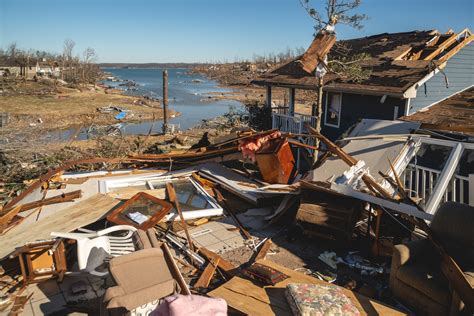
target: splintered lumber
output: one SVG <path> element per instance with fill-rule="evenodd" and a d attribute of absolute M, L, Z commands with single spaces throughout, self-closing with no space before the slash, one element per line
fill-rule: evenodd
<path fill-rule="evenodd" d="M 187 227 L 186 221 L 184 219 L 179 202 L 176 196 L 176 193 L 172 184 L 173 183 L 166 183 L 166 188 L 170 202 L 174 204 L 177 211 L 179 215 L 181 222 L 182 225 L 185 232 L 188 243 L 189 249 L 193 252 L 194 252 L 194 248 L 193 243 L 188 230 Z M 190 259 L 193 260 L 193 256 L 190 256 Z"/>
<path fill-rule="evenodd" d="M 19 213 L 20 212 L 23 212 L 32 209 L 48 205 L 61 203 L 65 202 L 69 202 L 82 197 L 82 192 L 81 190 L 77 190 L 71 192 L 65 193 L 55 196 L 32 202 L 19 205 L 20 209 Z M 13 209 L 6 209 L 1 213 L 8 212 Z"/>
<path fill-rule="evenodd" d="M 324 59 L 334 45 L 336 41 L 336 35 L 325 32 L 319 32 L 314 39 L 310 46 L 303 55 L 300 61 L 302 65 L 303 70 L 311 74 L 313 73 L 317 66 L 320 61 Z"/>
<path fill-rule="evenodd" d="M 221 149 L 212 150 L 208 150 L 200 152 L 193 151 L 181 152 L 175 152 L 163 154 L 147 154 L 135 155 L 129 156 L 130 160 L 137 161 L 152 162 L 161 161 L 165 162 L 171 159 L 178 161 L 189 161 L 189 162 L 228 154 L 233 153 L 238 151 L 238 146 L 234 146 Z"/>
<path fill-rule="evenodd" d="M 33 293 L 29 294 L 31 295 L 25 296 L 16 296 L 12 308 L 9 313 L 8 315 L 10 316 L 14 316 L 19 315 L 23 312 L 24 307 L 33 295 Z"/>
<path fill-rule="evenodd" d="M 0 217 L 0 232 L 4 232 L 3 231 L 10 222 L 21 210 L 21 206 L 16 206 L 5 214 L 1 216 Z"/>
<path fill-rule="evenodd" d="M 342 149 L 312 127 L 308 124 L 305 124 L 305 126 L 310 132 L 312 134 L 318 137 L 328 147 L 329 151 L 336 155 L 346 163 L 350 166 L 356 165 L 358 161 L 353 157 L 348 154 Z M 376 193 L 380 193 L 383 197 L 391 199 L 392 198 L 389 192 L 387 191 L 371 177 L 367 174 L 363 174 L 362 179 L 369 189 L 375 189 Z"/>
<path fill-rule="evenodd" d="M 256 258 L 255 256 L 255 261 L 262 259 L 265 259 L 265 257 L 268 252 L 273 244 L 274 243 L 270 240 L 272 239 L 267 239 L 257 254 Z"/>
<path fill-rule="evenodd" d="M 219 256 L 219 255 L 204 247 L 202 247 L 198 249 L 198 253 L 205 257 L 210 261 L 214 260 L 219 259 L 217 262 L 217 265 L 226 275 L 231 276 L 235 276 L 237 273 L 237 268 L 233 264 Z"/>
<path fill-rule="evenodd" d="M 215 257 L 210 261 L 197 281 L 194 286 L 196 288 L 207 288 L 209 285 L 211 281 L 218 266 L 220 259 L 219 257 Z"/>
<path fill-rule="evenodd" d="M 216 198 L 219 204 L 225 209 L 227 213 L 229 213 L 238 226 L 240 230 L 246 239 L 252 239 L 252 237 L 244 227 L 243 225 L 237 217 L 233 213 L 228 206 L 226 201 L 219 190 L 218 189 L 214 187 L 213 190 Z"/>
<path fill-rule="evenodd" d="M 4 208 L 8 209 L 15 205 L 24 198 L 36 189 L 42 186 L 44 182 L 47 182 L 53 177 L 57 174 L 64 171 L 76 166 L 84 164 L 107 163 L 119 163 L 126 162 L 122 159 L 97 158 L 92 159 L 88 159 L 68 161 L 62 166 L 52 170 L 43 175 L 35 182 L 29 186 L 29 187 L 16 197 L 6 204 Z"/>
<path fill-rule="evenodd" d="M 120 203 L 120 201 L 106 195 L 96 194 L 87 199 L 80 201 L 69 207 L 60 210 L 52 214 L 42 218 L 28 226 L 24 225 L 20 230 L 18 225 L 7 232 L 1 237 L 0 248 L 0 259 L 11 253 L 17 247 L 26 243 L 41 239 L 50 239 L 52 231 L 70 232 L 74 230 L 88 225 L 102 218 L 115 207 Z"/>

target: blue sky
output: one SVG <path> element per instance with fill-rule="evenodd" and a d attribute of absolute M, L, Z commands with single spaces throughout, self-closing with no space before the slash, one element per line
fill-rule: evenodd
<path fill-rule="evenodd" d="M 82 52 L 86 47 L 94 47 L 101 62 L 184 62 L 233 61 L 237 58 L 251 58 L 253 54 L 263 54 L 283 51 L 288 47 L 307 47 L 313 38 L 312 20 L 301 7 L 298 0 L 107 0 L 0 0 L 0 47 L 4 48 L 13 41 L 20 47 L 60 52 L 65 38 L 72 38 L 76 43 L 76 53 Z M 364 0 L 357 11 L 369 16 L 362 31 L 339 25 L 337 31 L 338 38 L 352 38 L 387 32 L 397 32 L 415 30 L 437 29 L 444 32 L 451 28 L 457 32 L 467 27 L 474 31 L 474 0 Z M 315 6 L 324 0 L 311 0 Z"/>

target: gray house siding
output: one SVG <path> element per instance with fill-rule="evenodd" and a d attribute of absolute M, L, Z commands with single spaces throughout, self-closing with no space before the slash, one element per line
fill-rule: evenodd
<path fill-rule="evenodd" d="M 449 97 L 474 85 L 474 44 L 470 43 L 462 49 L 450 59 L 448 61 L 444 71 L 448 79 L 449 84 L 449 88 L 446 88 L 445 76 L 440 72 L 435 75 L 426 82 L 425 85 L 421 85 L 418 89 L 416 98 L 411 98 L 410 103 L 409 114 L 412 114 L 426 107 L 439 102 Z"/>
<path fill-rule="evenodd" d="M 325 124 L 326 107 L 325 106 L 328 93 L 325 92 L 323 96 L 323 114 L 321 128 L 322 133 L 327 137 L 333 140 L 338 138 L 349 128 L 358 122 L 362 118 L 393 120 L 395 112 L 395 107 L 398 107 L 398 117 L 404 114 L 405 100 L 395 98 L 391 97 L 387 97 L 383 105 L 380 101 L 382 96 L 363 95 L 355 94 L 342 93 L 341 109 L 340 116 L 340 122 L 339 127 L 329 126 Z"/>

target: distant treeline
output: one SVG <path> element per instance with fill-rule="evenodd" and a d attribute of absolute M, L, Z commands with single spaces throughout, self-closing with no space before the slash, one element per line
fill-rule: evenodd
<path fill-rule="evenodd" d="M 98 66 L 102 68 L 193 68 L 199 65 L 204 65 L 201 63 L 99 63 Z"/>

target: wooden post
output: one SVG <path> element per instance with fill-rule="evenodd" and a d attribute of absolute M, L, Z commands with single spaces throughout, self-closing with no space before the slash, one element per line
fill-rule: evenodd
<path fill-rule="evenodd" d="M 166 134 L 168 130 L 168 118 L 167 114 L 168 102 L 168 73 L 166 69 L 163 72 L 163 133 Z"/>
<path fill-rule="evenodd" d="M 290 116 L 294 116 L 295 110 L 295 88 L 289 88 L 289 113 L 288 113 Z"/>
<path fill-rule="evenodd" d="M 272 87 L 270 86 L 266 86 L 266 106 L 269 108 L 271 108 L 272 104 Z"/>

